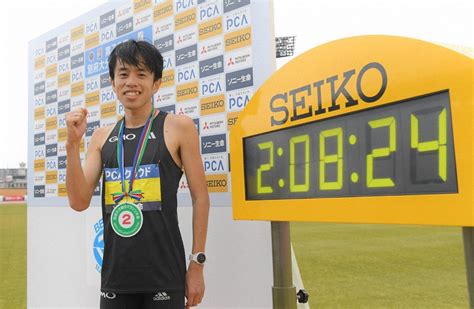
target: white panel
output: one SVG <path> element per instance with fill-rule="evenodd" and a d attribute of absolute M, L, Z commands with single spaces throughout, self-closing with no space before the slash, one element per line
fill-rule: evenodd
<path fill-rule="evenodd" d="M 27 287 L 28 301 L 28 308 L 49 308 L 57 306 L 63 308 L 97 308 L 99 301 L 100 275 L 96 269 L 97 264 L 94 255 L 94 240 L 97 234 L 93 227 L 101 217 L 100 207 L 91 207 L 87 210 L 79 213 L 67 207 L 28 207 L 28 257 L 27 261 L 28 275 Z M 205 268 L 206 293 L 203 303 L 199 308 L 271 308 L 271 298 L 272 274 L 270 226 L 268 222 L 252 222 L 232 221 L 231 207 L 216 207 L 211 210 L 206 250 L 208 257 Z M 187 257 L 192 244 L 192 207 L 179 207 L 180 226 Z"/>

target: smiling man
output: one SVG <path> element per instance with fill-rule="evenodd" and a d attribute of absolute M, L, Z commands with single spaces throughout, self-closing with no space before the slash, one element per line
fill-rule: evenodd
<path fill-rule="evenodd" d="M 193 121 L 185 116 L 168 114 L 154 109 L 152 97 L 160 88 L 163 66 L 163 57 L 151 43 L 130 40 L 117 45 L 109 57 L 109 72 L 113 88 L 125 111 L 125 116 L 113 126 L 99 128 L 94 133 L 88 146 L 85 165 L 81 166 L 79 151 L 81 139 L 86 130 L 87 108 L 78 109 L 66 115 L 67 131 L 67 152 L 68 158 L 66 182 L 70 206 L 78 212 L 88 208 L 95 187 L 102 176 L 102 210 L 104 225 L 104 240 L 105 244 L 101 278 L 101 291 L 100 308 L 180 308 L 199 305 L 204 295 L 204 279 L 203 272 L 209 209 L 209 200 L 203 167 L 199 149 L 198 135 Z M 183 170 L 185 170 L 193 203 L 193 236 L 192 253 L 187 271 L 184 249 L 178 225 L 176 192 Z"/>

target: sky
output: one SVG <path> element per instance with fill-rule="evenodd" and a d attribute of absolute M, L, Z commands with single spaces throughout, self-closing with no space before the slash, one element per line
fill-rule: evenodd
<path fill-rule="evenodd" d="M 374 0 L 336 0 L 332 1 L 294 0 L 274 0 L 275 36 L 296 36 L 295 56 L 318 45 L 337 39 L 356 35 L 373 34 L 401 35 L 437 43 L 474 47 L 473 19 L 474 15 L 474 0 L 394 0 L 390 1 Z M 0 77 L 0 168 L 17 168 L 20 162 L 27 162 L 28 114 L 28 42 L 33 39 L 109 1 L 91 0 L 24 0 L 3 2 L 0 12 L 0 37 L 3 41 L 0 51 L 0 57 L 3 61 L 3 72 Z M 278 68 L 292 58 L 284 58 L 277 61 Z"/>

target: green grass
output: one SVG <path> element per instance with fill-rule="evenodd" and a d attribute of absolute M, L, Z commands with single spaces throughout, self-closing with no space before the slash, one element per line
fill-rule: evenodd
<path fill-rule="evenodd" d="M 468 299 L 461 228 L 389 225 L 307 223 L 291 223 L 291 237 L 305 288 L 310 293 L 310 307 L 315 308 L 468 308 Z"/>
<path fill-rule="evenodd" d="M 291 228 L 293 244 L 306 290 L 310 293 L 311 308 L 468 308 L 467 288 L 461 232 L 461 228 L 388 225 L 364 225 L 313 223 L 292 223 Z M 26 308 L 26 205 L 0 205 L 0 308 Z"/>
<path fill-rule="evenodd" d="M 0 205 L 0 308 L 10 309 L 11 308 L 19 309 L 26 308 L 26 204 L 10 204 L 8 205 Z"/>

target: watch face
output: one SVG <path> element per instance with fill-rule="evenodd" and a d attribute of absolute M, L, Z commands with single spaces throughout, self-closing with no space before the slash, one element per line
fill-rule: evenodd
<path fill-rule="evenodd" d="M 205 262 L 206 261 L 206 257 L 205 254 L 201 253 L 197 255 L 197 259 L 198 263 L 202 263 L 201 264 Z"/>

